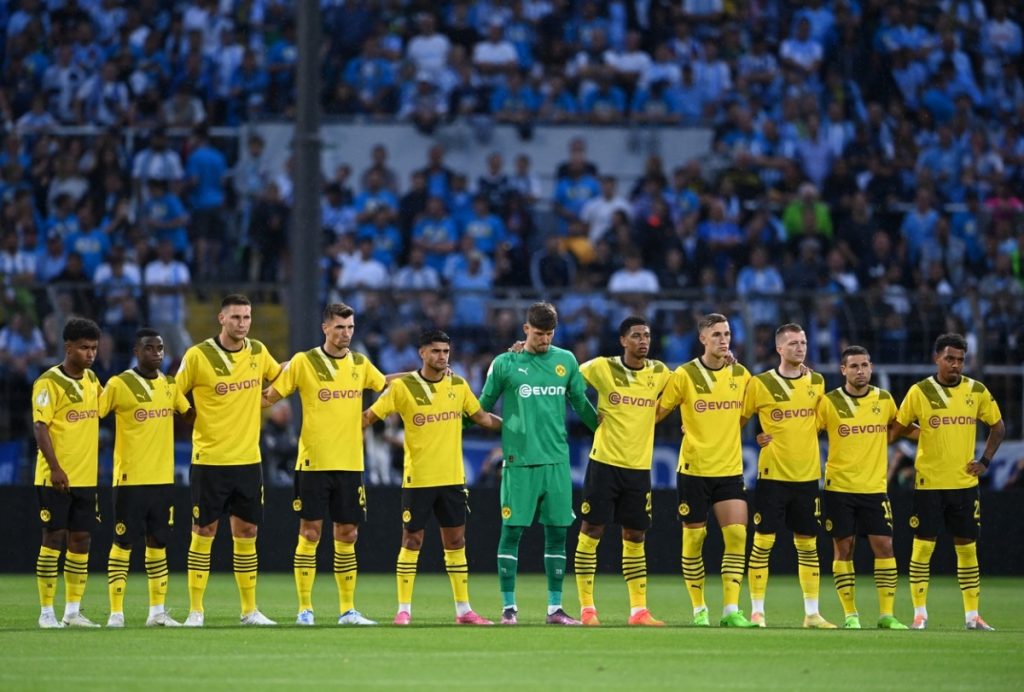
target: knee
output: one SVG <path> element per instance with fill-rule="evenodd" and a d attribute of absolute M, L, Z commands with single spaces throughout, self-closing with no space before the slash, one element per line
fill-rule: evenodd
<path fill-rule="evenodd" d="M 585 521 L 581 525 L 580 532 L 593 539 L 598 540 L 603 537 L 604 529 L 604 525 L 599 525 L 591 524 Z M 624 537 L 627 530 L 623 528 L 623 535 Z"/>
<path fill-rule="evenodd" d="M 422 531 L 414 533 L 407 533 L 403 535 L 402 546 L 405 550 L 418 551 L 422 548 L 423 536 Z"/>
<path fill-rule="evenodd" d="M 321 531 L 320 527 L 314 526 L 301 526 L 299 532 L 300 536 L 310 543 L 317 543 L 320 539 L 321 535 Z"/>
<path fill-rule="evenodd" d="M 629 529 L 622 528 L 622 540 L 634 543 L 643 543 L 645 539 L 645 531 L 641 530 Z"/>
<path fill-rule="evenodd" d="M 126 551 L 132 551 L 132 545 L 130 542 L 114 541 L 114 545 L 120 549 Z M 156 547 L 155 545 L 150 547 Z"/>
<path fill-rule="evenodd" d="M 83 554 L 89 551 L 91 543 L 91 537 L 89 533 L 85 532 L 73 532 L 68 534 L 67 542 L 69 551 L 74 553 Z"/>
<path fill-rule="evenodd" d="M 66 530 L 48 531 L 44 530 L 42 538 L 42 546 L 52 550 L 59 550 L 63 549 L 67 536 Z"/>
<path fill-rule="evenodd" d="M 464 548 L 466 544 L 464 533 L 453 536 L 442 536 L 445 550 L 459 550 Z"/>
<path fill-rule="evenodd" d="M 335 524 L 334 529 L 334 540 L 347 543 L 356 543 L 358 536 L 358 527 L 353 524 Z M 317 538 L 319 538 L 319 531 L 317 531 Z"/>
<path fill-rule="evenodd" d="M 218 526 L 217 521 L 213 523 L 205 526 L 193 525 L 193 533 L 202 537 L 211 538 L 215 536 L 217 531 Z"/>

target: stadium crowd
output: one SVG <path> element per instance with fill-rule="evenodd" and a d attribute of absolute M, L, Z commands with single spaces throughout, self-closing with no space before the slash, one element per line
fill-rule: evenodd
<path fill-rule="evenodd" d="M 490 358 L 518 334 L 520 315 L 492 297 L 509 288 L 559 297 L 560 338 L 581 360 L 615 349 L 614 325 L 627 312 L 644 311 L 654 322 L 658 356 L 674 365 L 691 357 L 696 342 L 692 315 L 717 310 L 732 314 L 736 344 L 755 343 L 755 370 L 771 361 L 773 326 L 790 317 L 807 324 L 811 362 L 833 363 L 850 340 L 868 344 L 878 362 L 923 362 L 935 334 L 962 331 L 988 364 L 1024 360 L 1024 200 L 1024 94 L 1020 8 L 1004 1 L 757 0 L 445 2 L 324 2 L 323 109 L 330 115 L 408 122 L 427 136 L 455 118 L 471 122 L 483 138 L 495 124 L 510 124 L 527 141 L 535 124 L 711 127 L 713 152 L 698 161 L 653 156 L 640 180 L 617 179 L 588 160 L 585 137 L 575 140 L 559 170 L 537 172 L 526 155 L 482 150 L 488 173 L 476 180 L 448 166 L 439 145 L 407 180 L 389 166 L 387 144 L 376 147 L 371 161 L 347 161 L 323 181 L 323 294 L 356 305 L 365 346 L 386 373 L 407 369 L 417 361 L 406 324 L 432 322 L 451 333 L 475 389 Z M 191 341 L 185 329 L 185 295 L 194 281 L 288 280 L 287 235 L 292 197 L 290 170 L 270 170 L 259 135 L 244 138 L 240 150 L 210 141 L 209 128 L 293 115 L 296 51 L 293 3 L 270 0 L 142 0 L 13 0 L 2 3 L 0 109 L 5 131 L 0 154 L 0 275 L 3 285 L 0 367 L 8 400 L 24 400 L 30 381 L 50 362 L 60 339 L 56 314 L 95 317 L 105 329 L 97 369 L 102 375 L 121 371 L 135 329 L 145 322 L 162 330 L 175 359 Z M 555 181 L 547 195 L 540 176 Z M 124 127 L 144 135 L 123 139 Z"/>

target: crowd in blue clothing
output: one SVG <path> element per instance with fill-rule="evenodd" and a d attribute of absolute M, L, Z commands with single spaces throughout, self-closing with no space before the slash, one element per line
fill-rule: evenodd
<path fill-rule="evenodd" d="M 713 152 L 699 161 L 653 156 L 639 180 L 622 180 L 588 160 L 585 138 L 575 141 L 558 171 L 534 171 L 528 156 L 479 148 L 488 170 L 476 180 L 446 165 L 442 147 L 432 147 L 422 170 L 394 172 L 383 143 L 370 161 L 349 161 L 323 181 L 323 290 L 364 309 L 373 342 L 384 344 L 394 316 L 449 323 L 482 355 L 509 316 L 486 297 L 500 289 L 527 289 L 565 299 L 564 339 L 584 357 L 616 345 L 612 327 L 625 311 L 647 311 L 672 359 L 684 359 L 693 348 L 691 314 L 713 308 L 731 311 L 737 294 L 748 308 L 733 324 L 739 342 L 762 344 L 772 323 L 794 317 L 807 322 L 818 362 L 830 362 L 851 338 L 870 344 L 882 362 L 924 358 L 930 335 L 954 327 L 982 342 L 986 361 L 1019 362 L 1024 353 L 1022 186 L 1024 182 L 1024 104 L 1020 7 L 998 0 L 948 0 L 898 3 L 879 0 L 680 0 L 537 0 L 454 2 L 323 0 L 322 105 L 327 114 L 403 121 L 429 135 L 453 120 L 471 123 L 483 142 L 495 124 L 511 125 L 527 143 L 536 124 L 703 126 L 714 130 Z M 56 294 L 60 309 L 99 317 L 120 355 L 135 324 L 154 320 L 183 332 L 185 290 L 195 281 L 288 279 L 287 234 L 293 196 L 291 171 L 267 170 L 260 136 L 245 137 L 236 147 L 211 144 L 207 128 L 293 115 L 297 53 L 293 3 L 277 0 L 11 0 L 0 3 L 0 116 L 5 126 L 0 165 L 3 306 L 0 354 L 6 372 L 31 373 L 55 343 L 50 286 L 69 286 Z M 451 292 L 452 298 L 383 300 L 365 290 Z M 56 127 L 93 126 L 97 135 L 54 136 Z M 142 135 L 123 139 L 126 126 Z"/>

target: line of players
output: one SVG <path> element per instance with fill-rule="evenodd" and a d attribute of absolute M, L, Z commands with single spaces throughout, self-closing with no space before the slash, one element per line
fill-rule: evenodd
<path fill-rule="evenodd" d="M 298 390 L 304 408 L 293 507 L 301 519 L 294 561 L 300 625 L 314 625 L 311 597 L 324 516 L 331 515 L 340 624 L 375 625 L 355 608 L 357 526 L 365 519 L 362 428 L 397 412 L 404 422 L 403 535 L 396 571 L 399 604 L 394 624 L 409 625 L 418 556 L 429 516 L 438 519 L 459 624 L 492 624 L 470 608 L 465 540 L 467 504 L 461 445 L 464 418 L 502 434 L 501 533 L 497 560 L 503 602 L 502 625 L 518 623 L 515 585 L 520 537 L 536 519 L 544 526 L 549 625 L 599 625 L 593 596 L 597 548 L 608 522 L 622 525 L 622 570 L 630 596 L 630 625 L 663 625 L 647 610 L 644 536 L 651 519 L 650 473 L 654 426 L 679 406 L 684 430 L 677 479 L 682 537 L 682 569 L 697 626 L 709 626 L 702 552 L 708 512 L 713 510 L 724 537 L 722 627 L 764 627 L 768 558 L 779 529 L 793 531 L 808 628 L 834 628 L 818 614 L 819 572 L 816 539 L 820 513 L 818 429 L 827 429 L 830 444 L 825 476 L 825 525 L 835 544 L 833 570 L 847 628 L 859 628 L 852 559 L 854 536 L 867 534 L 874 553 L 881 628 L 906 629 L 892 614 L 897 579 L 892 547 L 892 511 L 885 493 L 887 443 L 904 434 L 919 440 L 912 525 L 915 535 L 910 571 L 915 629 L 927 626 L 928 565 L 941 524 L 954 536 L 967 629 L 991 629 L 977 613 L 980 585 L 976 549 L 980 511 L 977 482 L 1005 435 L 998 407 L 983 384 L 961 375 L 967 343 L 958 335 L 942 335 L 935 343 L 937 374 L 914 385 L 898 411 L 890 394 L 870 385 L 871 363 L 866 349 L 851 346 L 842 353 L 843 386 L 825 394 L 823 378 L 805 367 L 806 337 L 798 324 L 782 325 L 776 335 L 780 366 L 754 377 L 731 357 L 728 319 L 711 313 L 698 324 L 703 354 L 673 371 L 648 356 L 651 334 L 645 319 L 631 316 L 619 326 L 623 354 L 578 364 L 570 352 L 552 346 L 558 313 L 549 303 L 531 305 L 524 326 L 525 342 L 492 362 L 480 400 L 448 366 L 451 339 L 438 329 L 424 332 L 420 340 L 421 370 L 384 377 L 363 354 L 350 351 L 356 316 L 347 305 L 328 305 L 323 316 L 324 345 L 295 355 L 283 368 L 249 332 L 252 306 L 243 295 L 225 298 L 218 314 L 220 334 L 189 349 L 176 376 L 162 374 L 163 340 L 151 329 L 137 333 L 135 366 L 101 386 L 91 370 L 100 330 L 89 320 L 73 319 L 64 327 L 65 360 L 39 377 L 33 389 L 34 430 L 39 449 L 36 478 L 43 537 L 37 564 L 42 627 L 95 626 L 79 609 L 87 577 L 89 538 L 100 516 L 96 493 L 98 418 L 115 412 L 114 537 L 108 564 L 111 627 L 124 626 L 123 599 L 133 539 L 145 534 L 150 603 L 148 626 L 178 626 L 165 610 L 167 530 L 173 525 L 173 414 L 195 417 L 190 478 L 193 528 L 188 560 L 190 611 L 184 625 L 201 627 L 213 538 L 224 512 L 229 514 L 243 625 L 275 624 L 256 608 L 256 531 L 262 516 L 263 494 L 259 448 L 260 409 Z M 574 519 L 565 424 L 566 400 L 595 434 L 580 509 L 583 518 L 574 561 L 582 617 L 570 617 L 562 606 L 566 535 Z M 747 507 L 739 429 L 756 413 L 762 428 L 749 573 L 752 613 L 749 621 L 737 607 L 747 554 Z M 66 613 L 58 620 L 53 609 L 60 553 L 65 543 Z M 974 460 L 976 420 L 991 427 L 983 456 Z M 369 409 L 361 411 L 364 389 L 385 392 Z M 599 393 L 596 411 L 584 393 L 588 384 Z M 488 411 L 503 398 L 503 420 Z"/>

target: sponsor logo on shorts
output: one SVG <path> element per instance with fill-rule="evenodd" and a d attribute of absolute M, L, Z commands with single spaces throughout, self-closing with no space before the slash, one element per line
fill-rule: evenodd
<path fill-rule="evenodd" d="M 688 503 L 681 503 L 678 507 L 678 511 L 680 516 L 688 516 L 690 513 L 690 509 Z"/>
<path fill-rule="evenodd" d="M 214 390 L 218 395 L 223 395 L 253 389 L 260 389 L 261 381 L 258 377 L 236 382 L 232 382 L 226 383 L 222 382 L 215 385 Z"/>
<path fill-rule="evenodd" d="M 707 411 L 738 409 L 742 409 L 742 403 L 739 401 L 710 401 L 699 399 L 693 405 L 694 410 L 699 413 Z"/>
<path fill-rule="evenodd" d="M 912 515 L 909 520 L 909 524 L 911 528 L 918 528 L 920 523 L 919 519 L 916 515 Z"/>
<path fill-rule="evenodd" d="M 192 510 L 192 514 L 194 519 L 198 519 L 200 515 L 200 509 L 198 505 L 193 505 Z"/>
<path fill-rule="evenodd" d="M 590 513 L 591 507 L 588 502 L 584 501 L 581 505 L 581 514 L 585 515 Z"/>
<path fill-rule="evenodd" d="M 77 410 L 69 410 L 66 415 L 67 422 L 72 423 L 85 420 L 98 418 L 98 411 L 94 410 L 75 411 Z"/>
<path fill-rule="evenodd" d="M 427 425 L 440 422 L 444 422 L 452 420 L 461 419 L 461 412 L 455 411 L 447 411 L 445 412 L 426 414 L 415 414 L 412 420 L 413 424 L 417 426 Z"/>
<path fill-rule="evenodd" d="M 41 521 L 45 523 L 50 521 L 52 516 L 49 510 L 45 509 L 41 509 L 39 515 Z"/>
<path fill-rule="evenodd" d="M 832 521 L 828 518 L 825 523 L 825 530 L 831 532 L 833 527 Z"/>
<path fill-rule="evenodd" d="M 566 374 L 566 369 L 563 365 L 559 364 L 555 368 L 555 373 L 560 377 L 564 377 Z"/>
<path fill-rule="evenodd" d="M 756 525 L 760 525 L 761 523 L 762 518 L 760 514 L 761 513 L 755 513 L 754 516 L 753 520 L 755 524 Z"/>
<path fill-rule="evenodd" d="M 814 408 L 802 408 L 800 409 L 773 409 L 770 414 L 771 419 L 776 422 L 779 422 L 786 419 L 794 419 L 812 417 L 816 414 Z"/>
<path fill-rule="evenodd" d="M 503 519 L 507 520 L 512 517 L 512 512 L 511 508 L 507 506 L 503 506 L 501 510 L 501 515 Z"/>
<path fill-rule="evenodd" d="M 292 507 L 294 512 L 299 512 L 302 510 L 302 503 L 301 499 L 297 498 L 293 500 Z"/>
<path fill-rule="evenodd" d="M 326 388 L 318 389 L 317 397 L 322 402 L 326 402 L 339 399 L 350 399 L 361 398 L 362 392 L 356 389 L 338 390 L 333 390 Z"/>
<path fill-rule="evenodd" d="M 935 428 L 947 425 L 968 425 L 972 426 L 976 425 L 976 418 L 969 416 L 936 416 L 930 416 L 928 423 L 930 427 Z"/>
<path fill-rule="evenodd" d="M 143 423 L 149 420 L 167 418 L 173 415 L 173 411 L 171 408 L 167 408 L 148 410 L 140 408 L 135 411 L 133 415 L 134 419 L 139 423 Z"/>
<path fill-rule="evenodd" d="M 402 518 L 403 523 L 409 523 L 412 519 L 412 515 L 410 510 L 407 509 L 403 511 Z"/>
<path fill-rule="evenodd" d="M 552 385 L 546 386 L 532 386 L 524 384 L 518 388 L 518 393 L 521 398 L 529 398 L 532 396 L 564 396 L 566 392 L 566 386 L 556 386 Z"/>
<path fill-rule="evenodd" d="M 840 437 L 846 437 L 852 435 L 886 433 L 888 429 L 886 425 L 880 424 L 858 425 L 852 425 L 842 424 L 837 427 L 837 432 Z"/>
<path fill-rule="evenodd" d="M 122 522 L 118 522 L 115 526 L 115 533 L 119 536 L 123 536 L 126 532 L 126 525 Z"/>
<path fill-rule="evenodd" d="M 611 392 L 608 398 L 610 404 L 615 405 L 621 404 L 627 406 L 632 406 L 644 408 L 655 407 L 656 401 L 650 398 L 637 397 L 626 395 L 622 395 L 617 392 Z"/>

